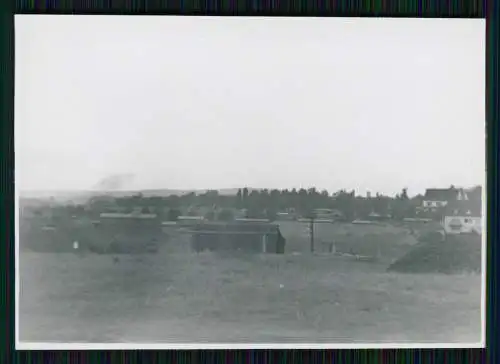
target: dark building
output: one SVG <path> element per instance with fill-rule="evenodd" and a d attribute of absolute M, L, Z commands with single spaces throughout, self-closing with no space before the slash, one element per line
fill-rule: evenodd
<path fill-rule="evenodd" d="M 256 222 L 235 222 L 224 223 L 206 223 L 195 226 L 190 232 L 192 233 L 192 246 L 193 250 L 198 251 L 208 250 L 213 251 L 239 251 L 253 253 L 260 253 L 283 254 L 285 249 L 285 240 L 281 234 L 278 225 L 264 222 L 260 223 Z"/>

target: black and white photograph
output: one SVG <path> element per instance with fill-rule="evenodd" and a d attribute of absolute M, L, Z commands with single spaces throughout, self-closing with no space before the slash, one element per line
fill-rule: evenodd
<path fill-rule="evenodd" d="M 287 348 L 483 347 L 485 338 L 485 203 L 486 199 L 485 84 L 485 19 L 219 17 L 167 16 L 15 15 L 16 337 L 17 349 L 86 348 Z"/>

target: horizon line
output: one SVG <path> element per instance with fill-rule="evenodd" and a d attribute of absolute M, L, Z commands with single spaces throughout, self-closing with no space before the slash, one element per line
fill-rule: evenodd
<path fill-rule="evenodd" d="M 318 188 L 313 186 L 309 187 L 275 188 L 263 188 L 245 186 L 245 187 L 206 188 L 188 188 L 184 189 L 180 188 L 152 188 L 130 189 L 57 189 L 18 189 L 19 196 L 28 194 L 68 193 L 99 193 L 103 194 L 124 193 L 158 192 L 163 191 L 163 192 L 184 193 L 218 191 L 218 192 L 232 190 L 236 191 L 245 189 L 252 190 L 257 190 L 261 191 L 266 190 L 270 191 L 277 190 L 281 192 L 286 190 L 290 191 L 294 190 L 299 191 L 303 189 L 307 191 L 312 188 L 316 189 L 317 192 L 327 191 L 331 195 L 341 191 L 356 191 L 356 188 L 343 188 L 337 189 L 333 192 L 325 188 Z M 423 192 L 430 189 L 448 189 L 452 187 L 459 189 L 468 189 L 480 187 L 484 187 L 483 185 L 478 183 L 467 187 L 451 185 L 447 187 L 426 187 Z M 400 191 L 394 191 L 392 194 L 396 195 L 402 191 L 406 187 L 402 187 Z M 374 190 L 373 191 L 367 190 L 372 194 L 379 194 L 379 192 Z M 417 193 L 413 195 L 415 196 L 421 195 L 423 193 Z M 380 193 L 381 195 L 388 196 L 391 194 L 388 194 Z"/>

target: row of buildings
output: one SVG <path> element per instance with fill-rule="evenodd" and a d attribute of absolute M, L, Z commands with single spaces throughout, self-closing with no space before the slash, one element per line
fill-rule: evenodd
<path fill-rule="evenodd" d="M 336 220 L 348 220 L 346 216 L 350 216 L 350 220 L 388 220 L 394 218 L 393 213 L 398 219 L 405 217 L 415 220 L 427 220 L 442 221 L 448 226 L 456 226 L 456 230 L 460 230 L 459 226 L 466 227 L 479 226 L 481 221 L 482 195 L 482 188 L 478 186 L 470 189 L 451 187 L 442 189 L 432 188 L 426 190 L 425 194 L 409 200 L 401 206 L 401 201 L 386 201 L 386 206 L 370 212 L 371 208 L 378 208 L 376 198 L 371 206 L 369 199 L 363 202 L 364 208 L 358 211 L 359 207 L 349 206 L 349 203 L 339 204 L 338 209 L 326 208 L 318 208 L 314 210 L 313 214 L 317 220 L 331 221 Z M 74 207 L 72 212 L 68 208 L 56 207 L 42 209 L 46 214 L 63 216 L 74 215 L 93 215 L 103 212 L 110 212 L 126 214 L 133 212 L 147 214 L 153 213 L 166 220 L 177 219 L 178 215 L 191 219 L 196 218 L 202 218 L 206 220 L 223 220 L 242 219 L 250 217 L 268 218 L 272 220 L 298 220 L 302 217 L 306 218 L 292 208 L 279 211 L 271 217 L 264 209 L 259 216 L 249 215 L 247 210 L 235 208 L 222 208 L 218 206 L 184 206 L 176 210 L 177 214 L 174 219 L 171 209 L 165 206 L 144 206 L 145 201 L 137 201 L 136 211 L 129 211 L 131 207 L 118 206 L 114 198 L 99 197 L 99 199 L 79 208 Z M 344 207 L 354 211 L 344 217 Z M 399 205 L 399 211 L 393 211 L 393 204 Z M 21 205 L 21 215 L 24 215 L 24 210 Z M 361 201 L 352 201 L 351 205 Z M 400 211 L 402 206 L 405 211 Z"/>

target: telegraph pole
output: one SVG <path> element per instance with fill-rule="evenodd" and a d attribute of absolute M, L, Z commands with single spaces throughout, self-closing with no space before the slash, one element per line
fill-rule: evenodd
<path fill-rule="evenodd" d="M 311 215 L 310 220 L 310 228 L 309 226 L 310 234 L 310 249 L 311 253 L 314 253 L 314 215 Z"/>

